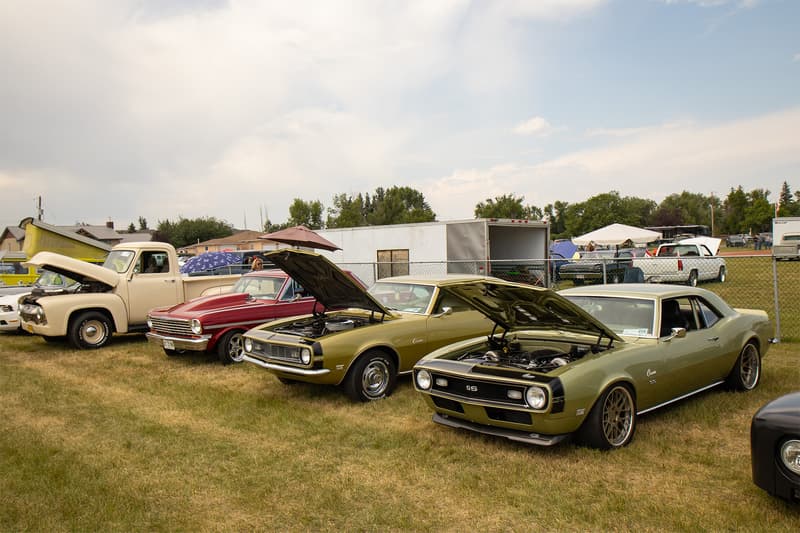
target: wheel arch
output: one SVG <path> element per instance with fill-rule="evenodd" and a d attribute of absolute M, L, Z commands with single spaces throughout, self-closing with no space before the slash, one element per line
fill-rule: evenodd
<path fill-rule="evenodd" d="M 102 314 L 108 319 L 111 326 L 111 334 L 121 331 L 116 321 L 114 313 L 106 307 L 98 306 L 93 307 L 83 307 L 72 310 L 68 317 L 67 322 L 68 328 L 76 317 L 88 312 L 96 312 Z M 123 332 L 127 331 L 127 323 L 123 331 Z"/>
<path fill-rule="evenodd" d="M 338 384 L 342 383 L 346 380 L 357 361 L 363 357 L 367 353 L 371 351 L 380 351 L 384 353 L 392 359 L 395 365 L 395 368 L 399 369 L 399 355 L 394 347 L 386 344 L 377 344 L 364 347 L 358 351 L 358 352 L 350 361 L 346 368 L 343 372 Z"/>
<path fill-rule="evenodd" d="M 586 422 L 588 415 L 595 406 L 603 393 L 612 387 L 621 384 L 626 386 L 630 390 L 637 414 L 638 414 L 637 389 L 634 380 L 629 376 L 615 376 L 605 382 L 603 386 L 598 390 L 590 405 L 585 410 L 585 416 L 581 423 L 581 425 Z"/>

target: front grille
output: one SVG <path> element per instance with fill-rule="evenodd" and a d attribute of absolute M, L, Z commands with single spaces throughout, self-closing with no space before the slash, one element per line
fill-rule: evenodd
<path fill-rule="evenodd" d="M 508 384 L 461 378 L 433 373 L 433 390 L 455 396 L 470 399 L 501 403 L 517 406 L 526 407 L 525 398 L 525 387 L 521 385 Z M 509 391 L 517 391 L 518 399 L 509 398 Z M 437 383 L 437 378 L 444 378 L 448 384 L 444 386 Z"/>
<path fill-rule="evenodd" d="M 259 342 L 253 344 L 253 353 L 260 356 L 295 363 L 300 363 L 300 348 L 294 346 L 266 343 L 257 343 Z"/>
<path fill-rule="evenodd" d="M 193 334 L 191 328 L 190 321 L 186 319 L 160 318 L 150 317 L 152 325 L 152 329 L 160 333 L 164 333 L 173 335 L 188 336 L 192 336 Z"/>

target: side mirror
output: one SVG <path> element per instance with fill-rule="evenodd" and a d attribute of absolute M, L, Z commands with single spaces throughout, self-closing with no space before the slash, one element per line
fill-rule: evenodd
<path fill-rule="evenodd" d="M 432 315 L 432 317 L 437 318 L 449 315 L 453 313 L 453 311 L 452 307 L 448 306 L 444 306 L 441 312 L 436 314 Z"/>
<path fill-rule="evenodd" d="M 670 341 L 675 338 L 685 338 L 686 334 L 686 328 L 679 327 L 675 327 L 671 329 L 671 335 L 666 338 L 665 341 Z"/>

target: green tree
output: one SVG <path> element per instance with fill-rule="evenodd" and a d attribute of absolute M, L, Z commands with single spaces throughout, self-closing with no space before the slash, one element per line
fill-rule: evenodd
<path fill-rule="evenodd" d="M 328 213 L 326 225 L 329 228 L 336 228 L 357 227 L 366 225 L 365 203 L 362 194 L 354 196 L 343 193 L 334 196 L 333 201 L 333 207 L 328 208 Z"/>
<path fill-rule="evenodd" d="M 136 228 L 134 224 L 131 222 L 128 227 L 127 230 L 128 233 L 134 233 L 136 232 Z"/>
<path fill-rule="evenodd" d="M 772 205 L 768 199 L 770 192 L 764 189 L 756 189 L 748 193 L 748 204 L 744 211 L 744 220 L 745 232 L 753 234 L 771 230 L 774 211 Z"/>
<path fill-rule="evenodd" d="M 426 222 L 435 221 L 435 214 L 426 201 L 422 193 L 409 187 L 400 187 L 394 186 L 386 190 L 380 187 L 376 189 L 371 198 L 367 195 L 366 206 L 366 220 L 369 225 L 383 225 Z"/>
<path fill-rule="evenodd" d="M 550 230 L 552 238 L 565 238 L 570 236 L 566 232 L 566 225 L 565 218 L 569 203 L 561 201 L 556 201 L 552 204 L 549 204 L 544 207 L 543 213 L 548 219 L 550 223 Z"/>
<path fill-rule="evenodd" d="M 712 197 L 697 193 L 684 191 L 679 194 L 674 193 L 666 197 L 652 214 L 649 225 L 687 225 L 692 224 L 711 225 L 711 207 L 713 203 Z"/>
<path fill-rule="evenodd" d="M 533 206 L 524 206 L 524 196 L 517 197 L 515 194 L 505 194 L 491 199 L 487 199 L 477 204 L 474 209 L 475 218 L 497 218 L 520 219 L 541 219 L 544 213 L 540 208 Z"/>
<path fill-rule="evenodd" d="M 722 234 L 731 234 L 744 233 L 748 231 L 747 224 L 745 220 L 745 211 L 748 205 L 748 196 L 743 190 L 741 186 L 735 189 L 731 189 L 722 205 L 723 216 L 719 226 Z"/>
<path fill-rule="evenodd" d="M 218 220 L 213 217 L 209 217 L 190 219 L 180 217 L 176 223 L 169 220 L 159 221 L 154 239 L 159 241 L 168 242 L 177 248 L 190 244 L 228 236 L 233 233 L 233 226 L 226 222 Z"/>
<path fill-rule="evenodd" d="M 779 195 L 777 211 L 777 216 L 796 216 L 800 214 L 800 191 L 795 192 L 796 199 L 794 198 L 788 183 L 784 181 Z"/>
<path fill-rule="evenodd" d="M 139 216 L 138 220 L 139 226 L 139 230 L 142 231 L 147 231 L 148 229 L 148 225 L 147 221 L 143 216 Z"/>
<path fill-rule="evenodd" d="M 647 224 L 656 208 L 655 201 L 634 197 L 621 197 L 617 191 L 611 191 L 590 198 L 584 202 L 568 205 L 565 214 L 565 232 L 570 236 L 577 236 L 614 223 L 620 223 L 640 227 Z"/>
<path fill-rule="evenodd" d="M 318 200 L 307 202 L 296 197 L 289 209 L 289 219 L 287 223 L 290 226 L 302 225 L 314 230 L 323 228 L 322 214 L 324 209 L 323 204 Z"/>

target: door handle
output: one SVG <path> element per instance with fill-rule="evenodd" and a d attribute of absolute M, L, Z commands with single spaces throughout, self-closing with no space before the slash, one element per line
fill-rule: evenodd
<path fill-rule="evenodd" d="M 706 339 L 710 342 L 715 342 L 719 340 L 719 337 L 717 336 Z"/>
<path fill-rule="evenodd" d="M 175 279 L 167 279 L 163 281 L 166 283 L 175 283 Z"/>

